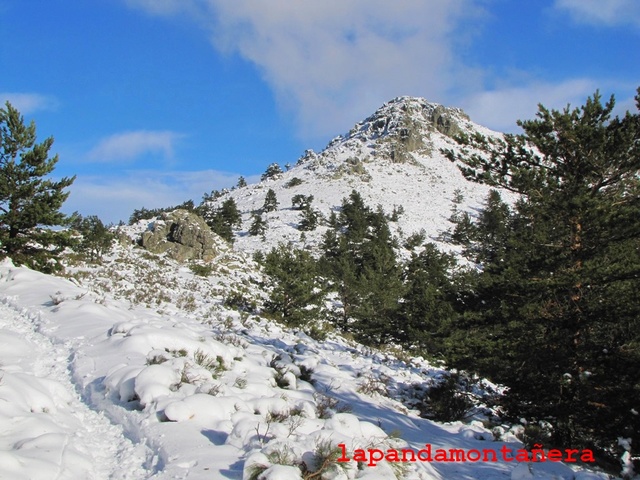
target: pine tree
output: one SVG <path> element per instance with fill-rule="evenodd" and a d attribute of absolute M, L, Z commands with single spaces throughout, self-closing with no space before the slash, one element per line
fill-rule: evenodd
<path fill-rule="evenodd" d="M 49 159 L 49 152 L 54 139 L 50 137 L 37 144 L 35 122 L 25 125 L 23 116 L 7 101 L 5 108 L 0 110 L 0 257 L 10 256 L 16 263 L 25 263 L 32 267 L 47 271 L 55 270 L 59 265 L 54 261 L 71 239 L 65 232 L 56 231 L 44 227 L 65 225 L 69 219 L 59 211 L 69 194 L 63 190 L 72 184 L 76 177 L 65 177 L 58 181 L 53 181 L 45 177 L 52 173 L 58 161 L 58 155 Z"/>
<path fill-rule="evenodd" d="M 261 179 L 262 181 L 273 178 L 277 178 L 281 176 L 283 172 L 281 168 L 278 163 L 272 163 L 267 167 L 266 171 L 262 174 Z"/>
<path fill-rule="evenodd" d="M 261 214 L 255 211 L 252 216 L 252 223 L 248 231 L 251 236 L 264 236 L 267 228 L 267 222 L 263 219 Z"/>
<path fill-rule="evenodd" d="M 341 305 L 339 317 L 335 319 L 337 326 L 347 332 L 355 307 L 361 303 L 360 285 L 358 272 L 360 268 L 354 256 L 350 254 L 351 249 L 342 235 L 338 235 L 337 229 L 328 229 L 324 236 L 322 245 L 323 255 L 319 261 L 319 269 L 322 275 L 329 278 L 333 288 L 336 292 Z"/>
<path fill-rule="evenodd" d="M 506 254 L 506 245 L 512 213 L 510 208 L 502 199 L 500 193 L 493 188 L 488 195 L 484 208 L 480 213 L 475 224 L 467 212 L 454 214 L 451 219 L 455 226 L 450 238 L 454 243 L 465 246 L 464 256 L 478 264 L 497 263 L 501 261 L 502 256 Z"/>
<path fill-rule="evenodd" d="M 480 256 L 484 266 L 465 300 L 467 311 L 461 323 L 463 351 L 457 351 L 460 366 L 472 366 L 463 357 L 473 351 L 473 365 L 509 386 L 508 405 L 512 413 L 530 418 L 549 419 L 554 425 L 552 442 L 568 447 L 589 446 L 605 457 L 617 448 L 617 436 L 631 437 L 634 450 L 640 443 L 640 416 L 634 414 L 640 392 L 640 306 L 633 292 L 640 291 L 640 115 L 627 113 L 623 118 L 611 118 L 614 99 L 603 105 L 598 92 L 580 108 L 557 111 L 540 107 L 537 119 L 519 123 L 525 134 L 506 137 L 504 142 L 482 141 L 489 154 L 459 158 L 468 164 L 462 171 L 471 178 L 517 192 L 521 196 L 507 222 L 498 221 L 496 235 L 484 241 L 494 244 L 488 255 Z M 635 102 L 640 110 L 640 88 Z"/>
<path fill-rule="evenodd" d="M 348 198 L 343 199 L 340 214 L 336 216 L 333 211 L 330 220 L 330 229 L 325 233 L 322 246 L 324 254 L 320 260 L 321 269 L 324 275 L 331 279 L 338 294 L 342 307 L 342 314 L 338 322 L 339 326 L 345 330 L 351 322 L 355 311 L 362 301 L 362 295 L 361 280 L 363 268 L 363 257 L 361 247 L 368 225 L 367 217 L 372 213 L 355 189 Z"/>
<path fill-rule="evenodd" d="M 103 255 L 109 251 L 113 243 L 114 235 L 106 225 L 96 216 L 83 217 L 79 214 L 75 213 L 71 224 L 73 229 L 82 236 L 76 248 L 82 253 L 88 256 L 91 262 L 97 261 L 98 262 L 102 260 Z"/>
<path fill-rule="evenodd" d="M 266 213 L 271 212 L 277 210 L 279 203 L 275 192 L 273 189 L 269 189 L 266 194 L 263 206 L 262 207 L 262 211 Z"/>
<path fill-rule="evenodd" d="M 354 309 L 353 314 L 355 321 L 354 326 L 359 339 L 369 344 L 379 345 L 398 339 L 398 332 L 401 327 L 400 306 L 400 300 L 403 295 L 403 286 L 401 278 L 401 270 L 394 251 L 395 242 L 392 238 L 387 219 L 382 209 L 368 214 L 365 240 L 360 247 L 354 248 L 354 253 L 361 249 L 361 268 L 359 282 L 361 301 Z"/>
<path fill-rule="evenodd" d="M 292 209 L 297 210 L 302 210 L 311 205 L 314 198 L 313 194 L 308 196 L 301 194 L 297 194 L 292 197 Z"/>
<path fill-rule="evenodd" d="M 233 230 L 241 225 L 242 218 L 235 201 L 232 197 L 222 203 L 219 207 L 213 209 L 206 203 L 201 204 L 198 210 L 201 215 L 213 231 L 229 243 L 233 243 L 234 239 Z"/>
<path fill-rule="evenodd" d="M 271 277 L 270 285 L 271 289 L 270 299 L 264 304 L 267 311 L 281 320 L 289 326 L 300 327 L 305 325 L 315 318 L 319 310 L 319 302 L 321 298 L 320 286 L 316 268 L 316 262 L 309 252 L 299 249 L 293 249 L 281 243 L 277 248 L 273 248 L 265 257 L 264 266 L 265 273 Z"/>
<path fill-rule="evenodd" d="M 339 224 L 344 230 L 345 234 L 350 242 L 357 243 L 362 241 L 365 237 L 367 232 L 369 216 L 371 215 L 371 210 L 366 206 L 362 197 L 356 190 L 353 190 L 348 199 L 343 199 L 342 206 L 338 220 Z"/>
<path fill-rule="evenodd" d="M 450 255 L 439 252 L 435 245 L 430 243 L 418 254 L 413 254 L 410 260 L 404 268 L 403 277 L 405 288 L 400 314 L 402 321 L 397 331 L 397 340 L 408 348 L 425 351 L 432 356 L 441 355 L 446 352 L 444 344 L 448 335 L 451 324 L 456 319 L 456 312 L 454 308 L 454 300 L 457 290 L 449 272 L 455 266 L 455 259 Z"/>
<path fill-rule="evenodd" d="M 247 183 L 244 177 L 242 176 L 241 175 L 238 179 L 237 184 L 237 188 L 242 188 L 247 186 Z"/>
<path fill-rule="evenodd" d="M 394 251 L 395 244 L 391 236 L 386 217 L 380 209 L 375 212 L 365 205 L 359 193 L 354 190 L 342 203 L 342 208 L 333 228 L 325 234 L 323 245 L 324 253 L 320 263 L 323 273 L 329 277 L 342 304 L 342 315 L 339 321 L 339 326 L 344 329 L 351 329 L 360 340 L 370 344 L 380 344 L 393 339 L 399 323 L 399 305 L 402 292 L 401 272 Z"/>
<path fill-rule="evenodd" d="M 300 221 L 298 225 L 298 229 L 302 231 L 311 231 L 315 230 L 317 226 L 319 221 L 320 213 L 309 204 L 302 209 L 301 214 Z"/>
<path fill-rule="evenodd" d="M 295 195 L 292 200 L 292 204 L 295 209 L 301 210 L 300 223 L 299 221 L 298 229 L 302 231 L 311 231 L 316 229 L 320 218 L 320 213 L 311 206 L 313 199 L 313 195 L 306 196 L 302 195 Z"/>
<path fill-rule="evenodd" d="M 475 234 L 476 228 L 471 217 L 468 212 L 463 212 L 455 211 L 449 219 L 454 225 L 453 231 L 450 234 L 450 240 L 455 244 L 469 246 Z"/>

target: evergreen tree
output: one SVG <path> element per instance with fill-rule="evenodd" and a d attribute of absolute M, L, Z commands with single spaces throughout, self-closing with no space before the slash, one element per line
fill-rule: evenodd
<path fill-rule="evenodd" d="M 477 245 L 477 253 L 475 262 L 489 264 L 495 263 L 497 264 L 503 261 L 508 247 L 508 235 L 511 212 L 509 207 L 502 199 L 500 193 L 496 190 L 492 189 L 487 198 L 485 207 L 480 214 L 476 225 L 475 238 Z"/>
<path fill-rule="evenodd" d="M 136 223 L 141 220 L 145 220 L 150 219 L 161 214 L 162 213 L 161 209 L 148 209 L 144 207 L 139 208 L 141 209 L 134 209 L 132 213 L 129 218 L 128 224 L 132 225 Z"/>
<path fill-rule="evenodd" d="M 301 214 L 300 223 L 299 221 L 298 229 L 302 231 L 310 231 L 315 230 L 318 224 L 320 215 L 318 211 L 313 208 L 309 203 L 305 208 L 302 209 Z"/>
<path fill-rule="evenodd" d="M 454 224 L 453 232 L 450 233 L 450 239 L 455 244 L 469 246 L 474 236 L 476 229 L 471 216 L 466 212 L 455 211 L 449 220 Z"/>
<path fill-rule="evenodd" d="M 249 234 L 252 236 L 264 236 L 267 228 L 267 222 L 263 219 L 261 214 L 255 211 L 252 216 L 252 223 L 249 229 Z"/>
<path fill-rule="evenodd" d="M 200 214 L 205 220 L 212 230 L 221 237 L 230 243 L 234 242 L 233 230 L 241 225 L 242 218 L 234 198 L 229 198 L 222 203 L 218 208 L 213 209 L 206 203 L 201 204 L 198 210 Z"/>
<path fill-rule="evenodd" d="M 402 205 L 396 206 L 398 205 L 394 205 L 391 215 L 388 217 L 389 221 L 393 222 L 397 222 L 402 214 L 404 214 L 404 208 Z"/>
<path fill-rule="evenodd" d="M 492 189 L 488 195 L 484 208 L 479 214 L 475 224 L 466 212 L 458 213 L 451 219 L 455 226 L 451 238 L 454 243 L 466 246 L 464 255 L 477 264 L 498 263 L 506 253 L 507 240 L 512 214 L 510 207 L 502 200 L 500 193 L 496 190 Z"/>
<path fill-rule="evenodd" d="M 77 213 L 74 213 L 72 223 L 72 228 L 80 234 L 81 238 L 77 246 L 78 250 L 88 256 L 91 262 L 97 261 L 101 261 L 104 254 L 110 250 L 114 239 L 114 235 L 106 225 L 95 215 L 84 217 Z"/>
<path fill-rule="evenodd" d="M 354 243 L 358 243 L 364 240 L 367 232 L 371 211 L 365 204 L 359 192 L 353 190 L 348 199 L 343 199 L 342 206 L 338 219 L 338 223 L 343 230 L 348 241 Z"/>
<path fill-rule="evenodd" d="M 247 183 L 244 177 L 242 176 L 241 175 L 238 179 L 237 183 L 237 187 L 240 188 L 246 187 L 247 185 Z"/>
<path fill-rule="evenodd" d="M 336 214 L 334 210 L 332 210 L 330 214 L 329 218 L 327 222 L 329 227 L 333 229 L 337 229 L 338 227 L 338 219 Z"/>
<path fill-rule="evenodd" d="M 298 229 L 302 231 L 310 231 L 315 230 L 318 224 L 320 216 L 320 213 L 311 206 L 313 199 L 313 195 L 306 196 L 302 195 L 295 195 L 292 200 L 292 205 L 294 209 L 301 210 L 300 223 L 299 221 Z"/>
<path fill-rule="evenodd" d="M 265 197 L 264 203 L 262 207 L 262 211 L 266 213 L 271 212 L 277 210 L 279 203 L 277 199 L 275 191 L 273 189 L 269 189 Z"/>
<path fill-rule="evenodd" d="M 338 234 L 338 229 L 334 228 L 325 232 L 322 245 L 323 255 L 320 259 L 319 264 L 320 272 L 330 279 L 331 287 L 337 292 L 341 307 L 341 315 L 336 320 L 337 326 L 346 331 L 353 313 L 355 306 L 359 304 L 361 300 L 358 275 L 359 266 L 353 256 L 349 254 L 350 249 L 345 240 L 344 236 Z"/>
<path fill-rule="evenodd" d="M 413 254 L 406 266 L 403 273 L 403 280 L 405 284 L 405 291 L 400 313 L 402 322 L 397 331 L 397 340 L 409 348 L 414 348 L 419 351 L 425 349 L 431 356 L 440 355 L 446 352 L 444 345 L 450 329 L 457 315 L 454 306 L 457 289 L 451 277 L 450 270 L 455 266 L 455 259 L 450 255 L 442 253 L 432 244 L 427 244 L 424 250 L 417 254 Z"/>
<path fill-rule="evenodd" d="M 204 204 L 215 201 L 216 200 L 221 197 L 226 193 L 227 193 L 227 189 L 223 189 L 222 191 L 217 190 L 213 190 L 209 193 L 204 193 L 203 195 L 203 199 L 201 203 L 201 207 Z"/>
<path fill-rule="evenodd" d="M 415 232 L 408 237 L 404 242 L 403 247 L 408 250 L 413 250 L 423 245 L 426 239 L 426 232 L 424 228 L 419 231 L 420 232 Z"/>
<path fill-rule="evenodd" d="M 290 179 L 285 185 L 286 188 L 292 188 L 296 186 L 300 185 L 304 183 L 299 177 L 294 177 Z"/>
<path fill-rule="evenodd" d="M 295 210 L 302 210 L 311 205 L 314 198 L 313 194 L 308 196 L 301 194 L 297 194 L 292 197 L 292 208 Z"/>
<path fill-rule="evenodd" d="M 385 215 L 381 210 L 374 212 L 366 206 L 360 194 L 354 190 L 342 203 L 342 207 L 334 228 L 327 231 L 323 244 L 324 253 L 320 263 L 323 273 L 328 276 L 342 304 L 342 316 L 339 322 L 340 328 L 352 330 L 360 340 L 370 344 L 380 344 L 394 338 L 399 322 L 399 304 L 402 292 L 401 272 L 395 256 L 394 245 Z"/>
<path fill-rule="evenodd" d="M 484 216 L 484 227 L 495 234 L 482 240 L 493 247 L 478 257 L 484 265 L 464 300 L 466 313 L 462 316 L 460 339 L 462 350 L 455 352 L 459 366 L 476 368 L 509 386 L 508 405 L 512 414 L 551 421 L 554 425 L 552 442 L 569 447 L 589 446 L 605 456 L 616 450 L 618 436 L 631 438 L 635 452 L 640 444 L 640 419 L 637 401 L 640 396 L 640 309 L 636 296 L 640 286 L 640 115 L 627 113 L 623 118 L 611 118 L 614 99 L 603 105 L 598 92 L 580 108 L 559 111 L 540 108 L 537 119 L 519 123 L 525 134 L 506 136 L 504 142 L 481 140 L 489 155 L 459 158 L 467 163 L 463 171 L 468 177 L 517 192 L 522 196 L 505 222 L 506 213 L 497 202 L 493 209 L 497 216 Z M 635 102 L 640 110 L 640 88 Z M 473 351 L 473 361 L 465 360 Z"/>
<path fill-rule="evenodd" d="M 34 268 L 48 271 L 57 269 L 58 264 L 54 261 L 69 242 L 69 236 L 64 232 L 52 230 L 44 227 L 65 225 L 69 219 L 59 211 L 69 194 L 63 190 L 72 184 L 76 177 L 66 178 L 54 182 L 46 177 L 53 172 L 59 156 L 49 157 L 49 151 L 54 141 L 52 136 L 37 144 L 35 122 L 25 125 L 23 116 L 7 101 L 5 108 L 0 110 L 0 257 L 10 256 L 16 263 L 25 263 Z"/>
<path fill-rule="evenodd" d="M 403 295 L 403 286 L 401 278 L 401 270 L 396 257 L 394 249 L 395 243 L 392 238 L 387 219 L 381 209 L 368 214 L 365 238 L 360 247 L 361 255 L 360 261 L 361 267 L 359 274 L 359 286 L 361 290 L 361 301 L 354 309 L 353 316 L 355 320 L 354 327 L 360 339 L 369 344 L 380 345 L 392 340 L 397 340 L 398 332 L 401 328 L 400 307 L 400 300 Z M 358 251 L 357 245 L 353 253 Z"/>
<path fill-rule="evenodd" d="M 318 304 L 321 298 L 320 285 L 318 279 L 315 261 L 309 252 L 299 249 L 293 249 L 281 243 L 277 248 L 273 248 L 265 257 L 264 265 L 265 273 L 270 276 L 271 295 L 265 306 L 266 310 L 290 326 L 300 327 L 305 325 L 317 315 L 319 308 Z"/>
<path fill-rule="evenodd" d="M 266 171 L 262 174 L 261 179 L 262 181 L 273 178 L 277 178 L 281 176 L 283 172 L 281 168 L 278 163 L 272 163 L 267 167 Z"/>
<path fill-rule="evenodd" d="M 196 209 L 195 205 L 193 200 L 189 199 L 180 204 L 175 207 L 171 207 L 168 209 L 166 209 L 166 211 L 170 211 L 178 209 L 186 210 L 190 212 L 194 212 Z"/>

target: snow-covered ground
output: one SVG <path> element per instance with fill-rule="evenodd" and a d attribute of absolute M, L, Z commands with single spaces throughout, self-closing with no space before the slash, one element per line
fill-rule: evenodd
<path fill-rule="evenodd" d="M 301 332 L 285 328 L 256 313 L 266 297 L 265 280 L 248 252 L 270 249 L 280 242 L 317 245 L 326 226 L 302 235 L 296 228 L 300 213 L 290 207 L 293 195 L 314 195 L 313 205 L 327 218 L 355 188 L 373 209 L 380 204 L 388 215 L 397 206 L 405 210 L 391 227 L 400 240 L 424 228 L 427 240 L 438 241 L 449 224 L 452 206 L 474 213 L 488 192 L 488 187 L 468 182 L 440 150 L 461 148 L 444 129 L 450 120 L 465 134 L 498 135 L 470 122 L 460 111 L 441 109 L 422 100 L 405 98 L 392 101 L 318 154 L 309 152 L 299 164 L 275 178 L 234 190 L 218 200 L 234 197 L 244 217 L 234 250 L 226 248 L 197 275 L 187 266 L 119 241 L 101 265 L 69 264 L 66 278 L 52 277 L 13 265 L 8 259 L 0 263 L 0 479 L 18 480 L 81 479 L 208 479 L 279 480 L 317 479 L 525 480 L 530 479 L 595 480 L 609 477 L 557 462 L 505 461 L 503 451 L 514 452 L 523 447 L 515 435 L 519 427 L 484 425 L 479 414 L 473 421 L 441 424 L 422 418 L 412 402 L 446 375 L 444 368 L 393 350 L 378 351 L 358 345 L 329 330 L 324 340 L 314 340 Z M 269 187 L 275 190 L 281 206 L 265 216 L 269 225 L 264 239 L 247 235 L 252 212 L 261 207 Z M 455 456 L 453 461 L 424 461 L 427 448 Z M 148 227 L 141 221 L 123 232 L 136 238 Z M 404 449 L 407 460 L 422 450 L 422 461 L 392 461 Z M 475 458 L 476 452 L 497 453 L 497 461 Z M 393 150 L 401 139 L 408 151 Z"/>
<path fill-rule="evenodd" d="M 136 268 L 125 268 L 123 258 L 150 261 L 144 253 L 122 246 L 124 252 L 74 282 L 13 266 L 9 259 L 0 264 L 0 479 L 259 479 L 288 480 L 305 478 L 342 479 L 362 478 L 377 479 L 603 479 L 607 476 L 573 469 L 561 463 L 481 462 L 390 462 L 376 460 L 377 453 L 403 449 L 462 449 L 466 452 L 522 448 L 510 432 L 499 441 L 480 422 L 440 424 L 421 418 L 400 401 L 410 386 L 430 384 L 444 372 L 421 359 L 401 360 L 391 354 L 365 348 L 331 334 L 322 343 L 257 316 L 233 312 L 220 304 L 224 292 L 243 283 L 242 274 L 202 278 L 170 260 L 161 261 L 162 268 L 154 271 L 161 297 L 134 302 Z M 350 462 L 325 462 L 328 453 L 340 447 Z M 189 292 L 194 298 L 180 308 L 178 298 Z M 367 458 L 358 462 L 358 450 L 365 452 Z M 312 474 L 324 465 L 324 475 Z"/>

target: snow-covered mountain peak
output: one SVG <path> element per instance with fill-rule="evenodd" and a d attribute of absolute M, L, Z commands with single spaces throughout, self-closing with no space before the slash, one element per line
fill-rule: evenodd
<path fill-rule="evenodd" d="M 403 96 L 394 99 L 386 103 L 372 115 L 356 125 L 350 133 L 349 138 L 358 138 L 372 140 L 385 136 L 394 137 L 401 142 L 406 143 L 411 140 L 412 134 L 424 134 L 425 132 L 436 130 L 446 135 L 452 135 L 459 131 L 461 122 L 468 122 L 469 118 L 461 109 L 446 107 L 435 103 L 431 103 L 423 98 Z"/>
<path fill-rule="evenodd" d="M 439 137 L 445 137 L 450 141 L 462 133 L 472 133 L 483 128 L 472 123 L 467 115 L 460 109 L 429 102 L 424 98 L 404 96 L 394 99 L 384 104 L 371 115 L 358 123 L 346 134 L 335 137 L 320 154 L 326 159 L 354 161 L 354 156 L 348 157 L 338 154 L 347 150 L 356 153 L 355 158 L 375 157 L 379 162 L 385 160 L 395 163 L 413 162 L 413 155 L 431 156 Z M 298 160 L 299 164 L 318 159 L 318 154 L 309 150 Z"/>
<path fill-rule="evenodd" d="M 380 206 L 388 214 L 399 211 L 404 212 L 391 227 L 400 238 L 423 230 L 430 241 L 437 241 L 451 226 L 449 221 L 455 197 L 461 203 L 455 207 L 473 211 L 482 203 L 488 192 L 488 188 L 465 179 L 455 164 L 448 160 L 442 150 L 460 151 L 466 147 L 455 140 L 478 133 L 489 136 L 502 135 L 472 122 L 462 110 L 431 103 L 422 98 L 398 97 L 384 104 L 371 115 L 354 126 L 349 133 L 336 137 L 319 153 L 308 149 L 294 166 L 281 173 L 263 175 L 261 182 L 231 191 L 214 201 L 214 207 L 230 197 L 236 201 L 242 216 L 242 226 L 236 236 L 236 246 L 243 251 L 267 250 L 281 242 L 309 247 L 319 243 L 326 228 L 321 221 L 317 229 L 303 232 L 299 231 L 300 211 L 292 206 L 292 200 L 297 196 L 313 197 L 312 207 L 325 219 L 340 208 L 342 202 L 354 189 L 359 192 L 370 207 Z M 249 232 L 257 211 L 268 226 L 264 236 L 252 236 Z M 268 190 L 274 190 L 279 205 L 275 211 L 262 212 Z"/>

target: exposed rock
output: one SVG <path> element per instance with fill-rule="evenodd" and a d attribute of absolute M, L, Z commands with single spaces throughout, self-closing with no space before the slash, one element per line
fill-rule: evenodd
<path fill-rule="evenodd" d="M 431 122 L 436 129 L 445 135 L 452 137 L 460 133 L 461 129 L 459 123 L 460 117 L 468 121 L 468 117 L 460 109 L 448 108 L 438 104 L 433 110 L 431 114 Z"/>
<path fill-rule="evenodd" d="M 176 210 L 171 212 L 162 214 L 158 220 L 150 224 L 149 230 L 143 233 L 141 239 L 141 245 L 148 250 L 157 254 L 167 253 L 167 255 L 176 260 L 182 262 L 196 259 L 210 261 L 227 248 L 223 240 L 214 233 L 210 229 L 203 219 L 197 215 L 185 210 Z"/>
<path fill-rule="evenodd" d="M 460 109 L 447 107 L 429 102 L 421 98 L 399 97 L 382 106 L 372 115 L 357 125 L 349 132 L 348 139 L 357 139 L 366 144 L 376 144 L 378 149 L 377 155 L 388 158 L 397 163 L 411 161 L 411 153 L 430 155 L 430 137 L 432 132 L 436 131 L 452 138 L 461 131 L 461 124 L 469 120 L 468 116 Z M 333 142 L 345 141 L 344 137 L 340 137 Z"/>

